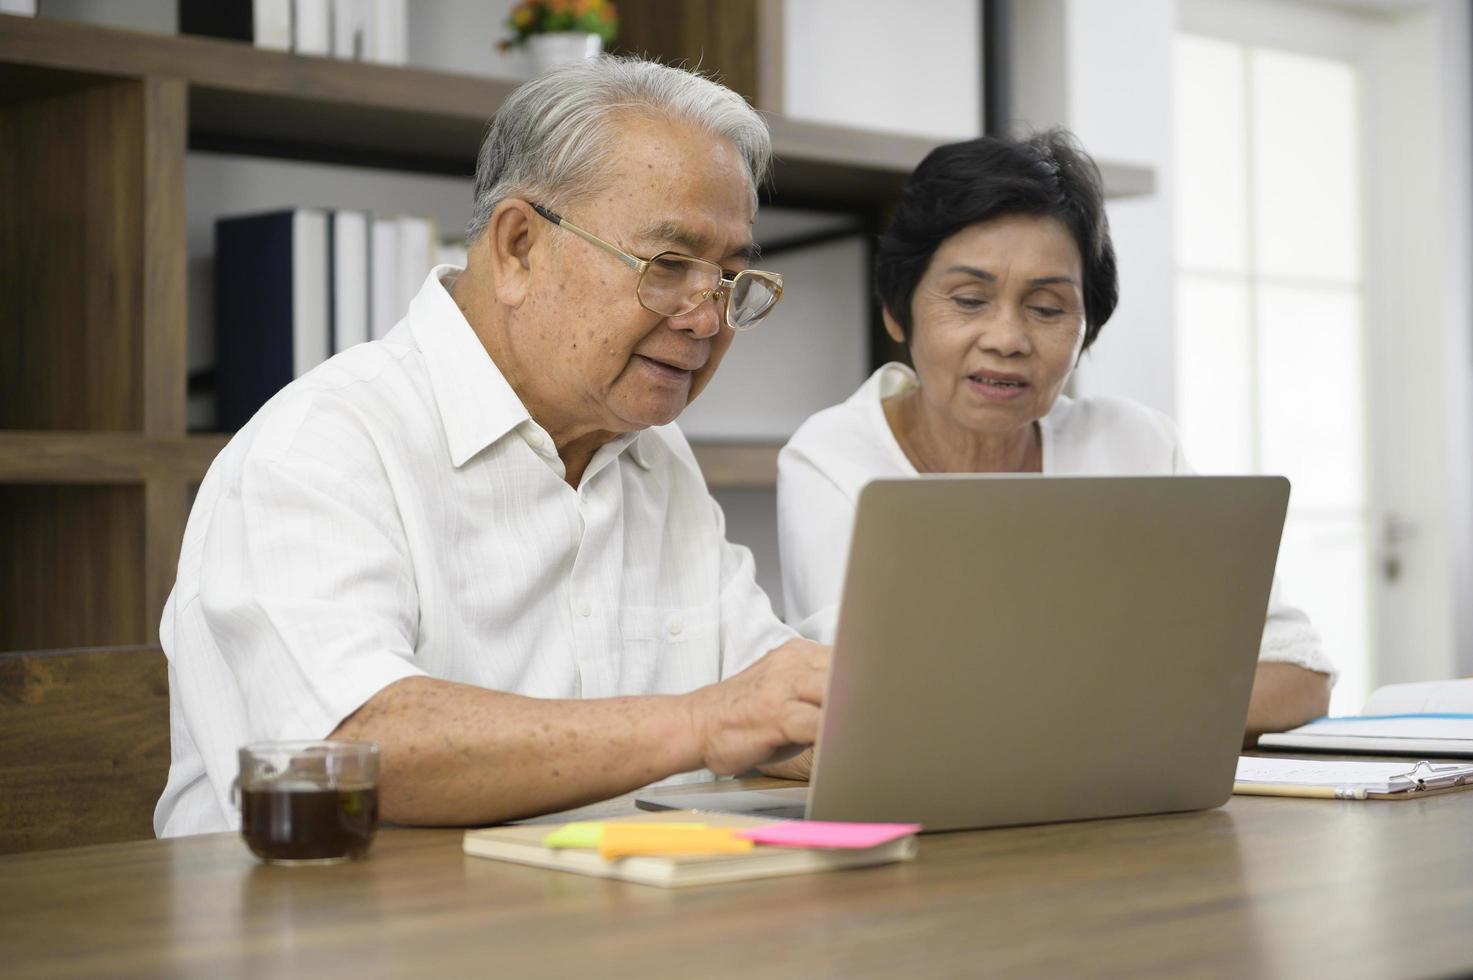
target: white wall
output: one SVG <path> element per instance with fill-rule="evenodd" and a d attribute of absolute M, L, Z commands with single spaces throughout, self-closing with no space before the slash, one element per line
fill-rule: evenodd
<path fill-rule="evenodd" d="M 1391 553 L 1379 536 L 1389 516 L 1407 519 L 1413 533 L 1396 547 L 1401 573 L 1394 582 L 1373 574 L 1374 659 L 1370 684 L 1473 674 L 1473 437 L 1473 241 L 1473 205 L 1468 184 L 1473 175 L 1469 62 L 1473 35 L 1469 7 L 1463 0 L 1343 0 L 1314 6 L 1271 0 L 1183 0 L 1184 23 L 1193 31 L 1350 61 L 1360 69 L 1365 201 L 1365 376 L 1369 505 L 1378 561 Z"/>
<path fill-rule="evenodd" d="M 496 44 L 509 33 L 503 24 L 516 0 L 413 0 L 409 3 L 408 60 L 411 65 L 447 71 L 498 78 L 516 79 L 530 76 L 530 68 L 524 51 L 500 52 Z"/>
<path fill-rule="evenodd" d="M 785 275 L 785 293 L 779 308 L 753 331 L 737 335 L 711 385 L 682 416 L 680 425 L 690 438 L 785 441 L 809 415 L 846 399 L 867 375 L 868 299 L 864 273 L 866 250 L 863 241 L 856 236 L 832 244 L 786 253 L 761 266 Z"/>
<path fill-rule="evenodd" d="M 1174 379 L 1175 352 L 1171 184 L 1172 145 L 1171 62 L 1176 16 L 1173 0 L 1020 0 L 1013 4 L 1013 130 L 1020 133 L 1060 125 L 1070 128 L 1094 158 L 1150 166 L 1156 173 L 1156 191 L 1150 196 L 1108 201 L 1107 210 L 1119 266 L 1121 299 L 1118 308 L 1075 374 L 1072 391 L 1083 394 L 1105 393 L 1128 397 L 1172 415 L 1175 406 Z"/>
<path fill-rule="evenodd" d="M 1365 360 L 1370 468 L 1369 477 L 1373 522 L 1397 515 L 1412 522 L 1413 534 L 1397 546 L 1401 574 L 1390 583 L 1376 573 L 1375 648 L 1371 685 L 1448 676 L 1454 672 L 1455 597 L 1451 587 L 1452 547 L 1450 497 L 1450 401 L 1459 367 L 1466 387 L 1467 359 L 1447 358 L 1447 371 L 1432 370 L 1438 350 L 1455 350 L 1458 337 L 1466 333 L 1467 318 L 1449 317 L 1449 294 L 1464 291 L 1467 267 L 1448 251 L 1450 236 L 1465 228 L 1468 212 L 1447 208 L 1449 190 L 1467 182 L 1470 172 L 1450 173 L 1441 97 L 1445 69 L 1436 56 L 1441 17 L 1426 9 L 1377 25 L 1380 41 L 1367 53 L 1362 95 L 1366 109 L 1367 255 Z M 1435 147 L 1432 153 L 1406 153 L 1408 147 Z"/>
<path fill-rule="evenodd" d="M 1473 54 L 1469 53 L 1473 31 L 1473 14 L 1465 3 L 1446 3 L 1437 13 L 1441 75 L 1443 144 L 1441 148 L 1446 186 L 1445 268 L 1449 271 L 1446 291 L 1447 345 L 1444 363 L 1449 396 L 1446 404 L 1448 480 L 1448 540 L 1451 551 L 1449 575 L 1455 674 L 1473 677 L 1473 287 L 1467 270 L 1473 269 L 1473 194 L 1468 183 L 1473 171 Z"/>
<path fill-rule="evenodd" d="M 982 105 L 980 5 L 973 0 L 911 0 L 903 5 L 889 0 L 788 0 L 783 5 L 783 113 L 799 119 L 954 139 L 977 136 L 981 131 Z"/>

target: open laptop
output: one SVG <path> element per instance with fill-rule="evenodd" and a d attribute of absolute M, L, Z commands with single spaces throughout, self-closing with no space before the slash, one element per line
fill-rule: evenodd
<path fill-rule="evenodd" d="M 693 808 L 823 820 L 917 822 L 934 831 L 1204 809 L 1224 804 L 1231 792 L 1290 488 L 1282 477 L 1059 477 L 970 475 L 875 481 L 860 496 L 810 787 L 712 794 L 677 787 L 641 793 L 636 803 L 646 809 Z"/>

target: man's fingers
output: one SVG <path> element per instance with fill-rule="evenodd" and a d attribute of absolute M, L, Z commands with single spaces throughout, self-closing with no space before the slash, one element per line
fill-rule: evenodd
<path fill-rule="evenodd" d="M 784 707 L 780 724 L 783 737 L 786 742 L 799 745 L 811 745 L 816 739 L 821 710 L 814 704 L 794 701 Z"/>
<path fill-rule="evenodd" d="M 804 669 L 794 682 L 794 691 L 796 698 L 811 706 L 821 706 L 825 692 L 827 680 L 827 671 Z"/>

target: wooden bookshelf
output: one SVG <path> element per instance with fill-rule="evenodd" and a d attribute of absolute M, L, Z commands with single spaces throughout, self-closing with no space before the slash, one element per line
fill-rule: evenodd
<path fill-rule="evenodd" d="M 173 576 L 191 494 L 226 438 L 186 431 L 186 156 L 190 148 L 470 177 L 484 128 L 515 83 L 441 72 L 298 56 L 227 41 L 130 31 L 71 22 L 0 15 L 0 183 L 7 205 L 0 217 L 0 542 L 0 650 L 151 643 Z M 893 202 L 905 176 L 935 144 L 925 139 L 815 124 L 774 116 L 770 120 L 777 160 L 769 200 L 784 205 L 844 210 L 874 218 Z M 773 486 L 777 445 L 699 445 L 697 452 L 714 487 Z M 1153 183 L 1148 169 L 1105 166 L 1109 190 L 1147 194 Z"/>

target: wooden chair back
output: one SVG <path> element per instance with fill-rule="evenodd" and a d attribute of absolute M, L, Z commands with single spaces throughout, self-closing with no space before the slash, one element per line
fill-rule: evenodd
<path fill-rule="evenodd" d="M 165 784 L 170 760 L 167 660 L 159 646 L 0 653 L 0 854 L 150 838 L 154 806 Z"/>

